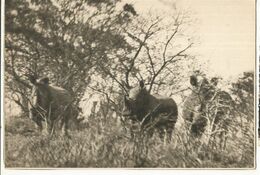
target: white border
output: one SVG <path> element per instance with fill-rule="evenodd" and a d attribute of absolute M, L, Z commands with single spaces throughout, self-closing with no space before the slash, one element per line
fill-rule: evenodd
<path fill-rule="evenodd" d="M 259 107 L 258 109 L 259 103 L 259 91 L 260 81 L 259 73 L 260 66 L 259 68 L 260 56 L 260 36 L 259 38 L 260 32 L 260 14 L 259 9 L 260 11 L 260 6 L 259 1 L 256 0 L 256 20 L 255 18 L 256 24 L 256 29 L 255 33 L 256 37 L 255 42 L 256 40 L 256 50 L 255 54 L 256 60 L 256 67 L 255 71 L 256 77 L 256 86 L 255 84 L 256 89 L 255 93 L 257 94 L 255 95 L 256 101 L 256 115 L 255 113 L 256 121 L 256 132 L 257 136 L 256 143 L 256 155 L 257 157 L 256 168 L 258 164 L 259 166 L 260 159 L 259 154 L 259 150 L 258 150 L 260 145 L 259 140 L 259 135 L 260 133 L 258 133 L 259 123 L 260 118 L 259 115 Z"/>
<path fill-rule="evenodd" d="M 4 31 L 5 26 L 4 17 L 4 0 L 1 0 L 1 36 L 1 69 L 0 67 L 1 72 L 0 77 L 1 75 L 1 96 L 0 94 L 1 102 L 1 108 L 0 106 L 1 112 L 1 145 L 1 164 L 1 168 L 0 166 L 1 171 L 0 174 L 3 174 L 4 169 L 3 148 L 4 144 L 3 139 L 4 138 L 3 131 L 3 115 L 4 117 L 3 112 L 4 100 L 3 96 L 4 86 L 4 65 Z"/>

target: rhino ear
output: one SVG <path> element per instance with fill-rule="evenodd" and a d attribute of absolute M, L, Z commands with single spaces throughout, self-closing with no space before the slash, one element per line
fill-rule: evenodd
<path fill-rule="evenodd" d="M 43 78 L 39 81 L 46 85 L 50 84 L 49 83 L 49 78 L 47 77 Z"/>
<path fill-rule="evenodd" d="M 144 81 L 142 79 L 139 83 L 139 86 L 142 88 L 144 88 Z"/>
<path fill-rule="evenodd" d="M 193 86 L 197 86 L 198 85 L 198 81 L 196 76 L 192 75 L 191 77 L 190 75 L 190 84 Z"/>

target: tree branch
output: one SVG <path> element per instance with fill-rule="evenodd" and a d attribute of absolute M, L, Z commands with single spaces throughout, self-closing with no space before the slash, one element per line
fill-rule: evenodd
<path fill-rule="evenodd" d="M 156 74 L 154 66 L 154 63 L 150 54 L 150 50 L 147 46 L 146 49 L 149 61 L 152 68 L 153 75 L 155 75 Z"/>
<path fill-rule="evenodd" d="M 11 53 L 10 58 L 11 56 L 11 67 L 12 75 L 17 82 L 30 89 L 32 88 L 31 85 L 30 85 L 22 80 L 21 80 L 20 76 L 16 73 L 14 66 L 15 68 L 14 63 L 15 57 L 12 49 Z"/>
<path fill-rule="evenodd" d="M 141 40 L 137 37 L 136 37 L 128 32 L 127 33 L 129 37 L 133 39 L 139 43 L 139 47 L 136 52 L 132 60 L 131 59 L 130 67 L 126 70 L 125 77 L 126 84 L 130 87 L 129 82 L 129 75 L 133 68 L 136 60 L 141 50 L 145 44 L 147 40 L 148 39 L 156 32 L 151 32 L 152 28 L 157 25 L 160 21 L 160 19 L 159 19 L 154 22 L 154 23 L 150 25 L 147 31 L 145 32 L 145 36 L 143 40 Z"/>
<path fill-rule="evenodd" d="M 180 51 L 169 59 L 167 60 L 165 59 L 162 65 L 158 70 L 153 76 L 150 82 L 150 86 L 148 90 L 148 92 L 151 92 L 152 88 L 154 84 L 155 80 L 157 77 L 169 63 L 172 63 L 177 61 L 181 59 L 175 59 L 176 57 L 181 56 L 185 56 L 187 55 L 182 55 L 182 53 L 183 53 L 193 45 L 193 43 L 190 44 L 182 50 Z"/>
<path fill-rule="evenodd" d="M 104 72 L 110 76 L 110 78 L 111 78 L 119 84 L 122 89 L 123 87 L 123 89 L 127 94 L 127 90 L 124 85 L 124 84 L 119 81 L 108 69 L 107 71 L 107 67 L 106 69 L 102 64 L 101 62 L 100 64 L 99 64 Z"/>
<path fill-rule="evenodd" d="M 165 62 L 166 60 L 166 54 L 168 46 L 172 40 L 174 36 L 175 36 L 178 31 L 179 25 L 178 25 L 173 33 L 167 41 L 165 45 L 163 53 L 163 58 Z"/>

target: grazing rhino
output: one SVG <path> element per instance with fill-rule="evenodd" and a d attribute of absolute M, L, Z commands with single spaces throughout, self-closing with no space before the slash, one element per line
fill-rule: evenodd
<path fill-rule="evenodd" d="M 43 121 L 47 126 L 47 130 L 49 134 L 52 134 L 59 124 L 59 129 L 64 128 L 65 134 L 68 135 L 69 120 L 73 117 L 77 117 L 78 114 L 72 104 L 73 98 L 68 91 L 62 88 L 50 85 L 48 78 L 34 79 L 36 78 L 31 77 L 30 80 L 33 86 L 32 88 L 32 92 L 30 97 L 28 106 L 29 110 L 29 117 L 36 123 L 40 130 L 44 129 L 43 128 Z"/>
<path fill-rule="evenodd" d="M 146 89 L 143 81 L 139 81 L 139 86 L 132 88 L 129 92 L 129 96 L 124 95 L 124 101 L 123 116 L 130 116 L 131 121 L 141 122 L 141 127 L 144 128 L 152 123 L 152 129 L 148 131 L 152 134 L 154 128 L 158 129 L 161 139 L 166 135 L 168 141 L 170 141 L 178 116 L 178 109 L 176 104 L 174 100 L 170 98 L 157 95 L 151 95 Z"/>
<path fill-rule="evenodd" d="M 220 138 L 220 144 L 224 144 L 220 147 L 224 148 L 226 143 L 226 136 L 227 132 L 231 119 L 230 115 L 232 108 L 233 101 L 231 97 L 227 92 L 220 90 L 216 87 L 218 83 L 218 78 L 213 78 L 209 81 L 205 78 L 199 75 L 192 75 L 190 78 L 190 83 L 193 87 L 190 95 L 186 99 L 184 103 L 183 112 L 183 118 L 187 121 L 185 122 L 191 123 L 190 131 L 193 136 L 197 137 L 201 137 L 209 125 L 210 129 L 211 137 L 216 138 Z"/>

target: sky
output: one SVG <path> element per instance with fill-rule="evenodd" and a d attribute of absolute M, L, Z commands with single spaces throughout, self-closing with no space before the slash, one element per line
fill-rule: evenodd
<path fill-rule="evenodd" d="M 130 1 L 126 1 L 133 4 L 139 14 L 145 14 L 151 9 L 165 14 L 169 13 L 170 15 L 175 8 L 187 10 L 191 12 L 192 16 L 196 22 L 192 27 L 197 30 L 195 35 L 199 38 L 198 43 L 200 43 L 195 46 L 194 51 L 201 62 L 208 62 L 210 72 L 214 75 L 219 75 L 225 78 L 236 76 L 245 71 L 252 71 L 255 67 L 255 11 L 254 0 L 177 0 L 174 6 L 174 0 L 134 0 Z"/>

